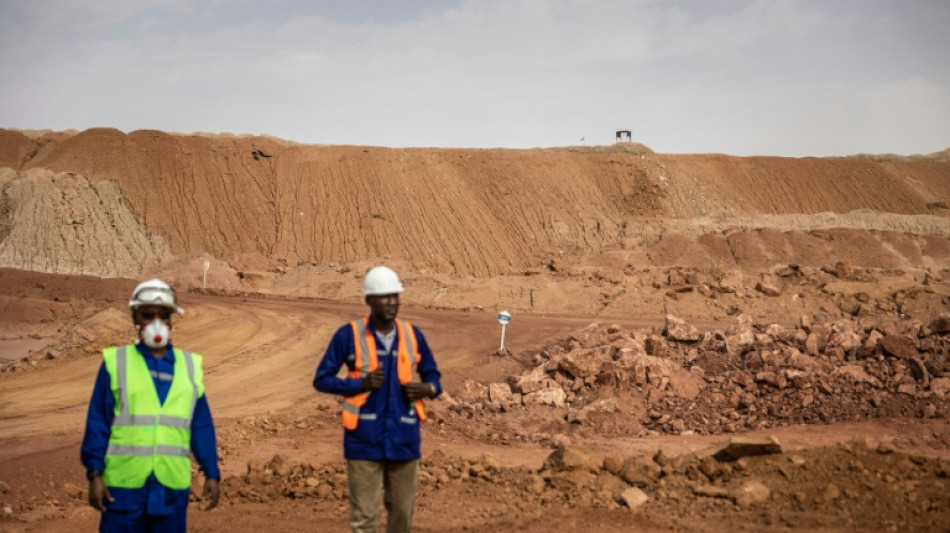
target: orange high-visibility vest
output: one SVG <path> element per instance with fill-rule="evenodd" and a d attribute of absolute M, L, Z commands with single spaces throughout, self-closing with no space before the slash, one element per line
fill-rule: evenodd
<path fill-rule="evenodd" d="M 364 378 L 371 372 L 375 371 L 379 366 L 375 335 L 367 328 L 369 317 L 349 323 L 353 331 L 355 348 L 353 369 L 347 372 L 350 378 Z M 421 357 L 418 352 L 416 338 L 410 322 L 395 319 L 398 339 L 397 354 L 397 376 L 402 385 L 419 380 L 417 369 Z M 347 430 L 356 430 L 360 417 L 360 408 L 366 403 L 369 393 L 363 392 L 344 398 L 342 413 L 342 423 Z M 422 400 L 413 401 L 415 410 L 420 420 L 427 420 Z"/>

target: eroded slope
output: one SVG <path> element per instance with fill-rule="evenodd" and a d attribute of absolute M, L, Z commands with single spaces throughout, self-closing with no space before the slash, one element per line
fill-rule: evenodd
<path fill-rule="evenodd" d="M 111 180 L 92 183 L 84 177 L 70 173 L 55 173 L 45 169 L 33 169 L 18 173 L 8 168 L 0 168 L 0 264 L 33 271 L 70 274 L 87 274 L 110 277 L 132 276 L 140 272 L 143 265 L 150 260 L 170 255 L 170 249 L 164 238 L 145 227 L 126 203 L 116 183 Z"/>
<path fill-rule="evenodd" d="M 261 256 L 287 268 L 305 264 L 353 264 L 370 261 L 396 261 L 448 275 L 483 277 L 522 272 L 558 257 L 591 257 L 604 252 L 625 252 L 635 261 L 663 267 L 687 258 L 708 264 L 719 252 L 741 264 L 743 239 L 756 241 L 766 252 L 755 268 L 797 253 L 792 245 L 771 242 L 762 230 L 773 230 L 786 241 L 801 241 L 793 233 L 835 228 L 843 216 L 853 230 L 898 231 L 912 235 L 907 254 L 890 244 L 891 237 L 874 234 L 858 239 L 878 250 L 898 250 L 898 259 L 888 264 L 942 265 L 946 259 L 928 256 L 928 246 L 941 252 L 949 234 L 950 164 L 936 160 L 858 157 L 820 158 L 733 157 L 713 154 L 687 155 L 655 154 L 641 145 L 533 150 L 395 149 L 373 147 L 296 145 L 268 137 L 184 136 L 152 131 L 121 132 L 113 129 L 93 129 L 74 135 L 0 132 L 0 166 L 76 173 L 96 185 L 112 182 L 147 232 L 165 238 L 171 254 L 209 253 L 228 262 L 237 257 Z M 60 259 L 21 259 L 22 254 L 7 254 L 4 266 L 72 272 Z M 21 228 L 39 241 L 47 229 Z M 105 241 L 114 238 L 109 233 L 78 238 Z M 21 240 L 6 247 L 23 251 L 30 244 Z M 681 237 L 683 246 L 667 249 Z"/>

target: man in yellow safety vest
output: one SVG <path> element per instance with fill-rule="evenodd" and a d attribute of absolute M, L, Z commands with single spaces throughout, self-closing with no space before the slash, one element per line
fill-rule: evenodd
<path fill-rule="evenodd" d="M 191 481 L 191 453 L 195 456 L 205 475 L 203 498 L 208 502 L 206 509 L 216 507 L 219 496 L 219 474 L 214 425 L 205 394 L 201 356 L 175 347 L 170 342 L 172 312 L 185 313 L 178 305 L 175 293 L 165 282 L 155 279 L 140 283 L 133 292 L 129 307 L 138 336 L 137 344 L 106 348 L 90 402 L 80 458 L 87 470 L 90 505 L 101 512 L 100 532 L 185 532 L 187 528 L 187 510 Z"/>

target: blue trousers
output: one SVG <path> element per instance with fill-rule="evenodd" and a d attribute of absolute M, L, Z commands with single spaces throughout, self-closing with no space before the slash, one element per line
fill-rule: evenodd
<path fill-rule="evenodd" d="M 187 533 L 187 509 L 181 512 L 165 515 L 154 515 L 146 514 L 144 510 L 124 511 L 110 510 L 101 514 L 101 520 L 99 529 L 100 533 Z"/>

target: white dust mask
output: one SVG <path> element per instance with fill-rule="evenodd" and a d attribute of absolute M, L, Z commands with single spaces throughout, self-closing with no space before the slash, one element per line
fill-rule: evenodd
<path fill-rule="evenodd" d="M 156 319 L 148 324 L 142 329 L 141 336 L 143 341 L 148 347 L 153 349 L 166 347 L 170 339 L 170 329 L 168 325 L 160 319 Z"/>

